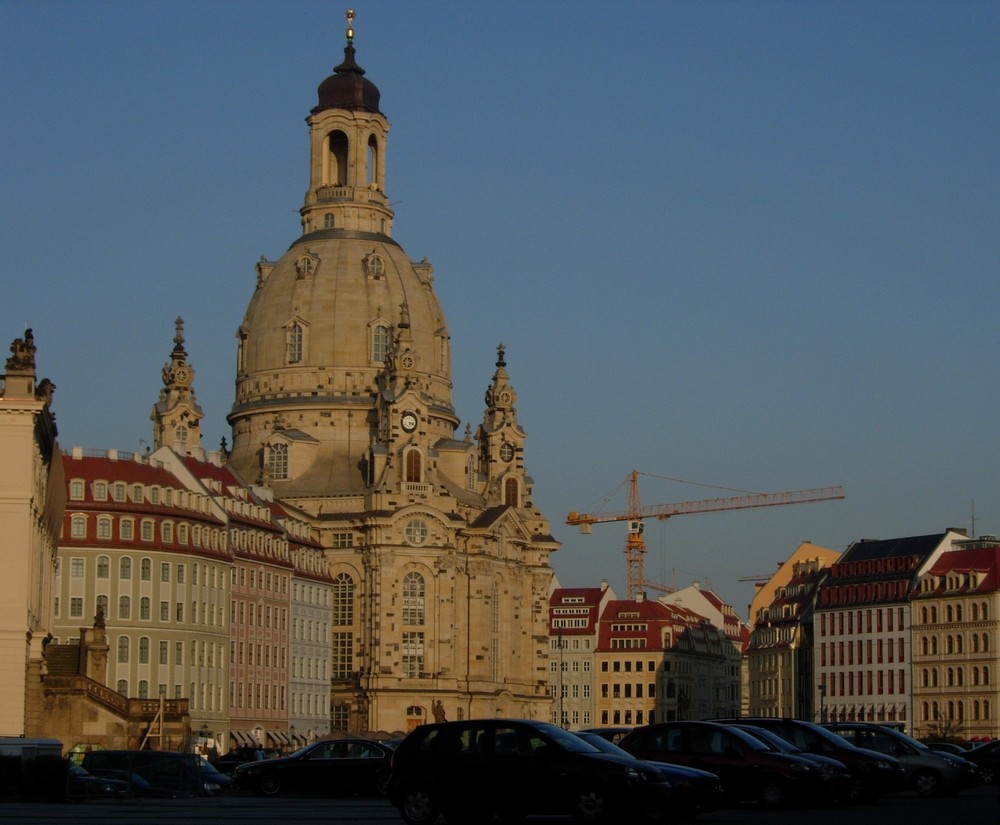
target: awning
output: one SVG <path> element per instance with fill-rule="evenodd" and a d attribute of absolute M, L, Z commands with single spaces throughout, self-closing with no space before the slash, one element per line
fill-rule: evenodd
<path fill-rule="evenodd" d="M 280 743 L 288 744 L 290 741 L 287 735 L 282 731 L 277 730 L 273 730 L 268 732 L 269 737 L 274 741 Z"/>
<path fill-rule="evenodd" d="M 237 730 L 231 730 L 230 734 L 237 744 L 244 747 L 256 747 L 257 745 L 256 739 L 249 733 Z"/>

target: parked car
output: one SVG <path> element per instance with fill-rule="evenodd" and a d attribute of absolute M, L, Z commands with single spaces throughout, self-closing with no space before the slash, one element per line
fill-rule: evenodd
<path fill-rule="evenodd" d="M 671 787 L 670 819 L 678 821 L 691 821 L 703 813 L 708 813 L 724 806 L 725 798 L 721 782 L 717 775 L 708 771 L 660 761 L 649 761 L 665 776 Z M 603 752 L 632 758 L 629 753 L 597 733 L 582 731 L 575 734 L 580 738 L 596 747 Z"/>
<path fill-rule="evenodd" d="M 125 780 L 130 784 L 132 793 L 138 796 L 177 797 L 188 797 L 205 795 L 200 769 L 201 757 L 192 753 L 144 750 L 95 750 L 84 754 L 82 767 L 93 775 Z"/>
<path fill-rule="evenodd" d="M 672 789 L 662 773 L 652 766 L 628 756 L 605 753 L 566 730 L 547 723 L 512 719 L 479 719 L 421 725 L 411 732 L 394 751 L 388 797 L 408 825 L 431 825 L 443 812 L 450 822 L 488 821 L 495 814 L 508 821 L 531 815 L 572 815 L 578 822 L 625 821 L 630 819 L 663 820 L 668 816 Z"/>
<path fill-rule="evenodd" d="M 328 739 L 318 741 L 304 747 L 285 757 L 251 762 L 239 765 L 233 770 L 232 777 L 236 785 L 266 796 L 272 796 L 287 792 L 335 794 L 384 795 L 389 775 L 392 750 L 378 742 L 364 739 Z"/>
<path fill-rule="evenodd" d="M 1000 740 L 995 740 L 977 746 L 965 752 L 964 758 L 976 764 L 979 770 L 980 779 L 983 784 L 990 784 L 1000 781 Z"/>
<path fill-rule="evenodd" d="M 755 801 L 766 807 L 778 807 L 793 801 L 834 801 L 820 768 L 807 759 L 774 751 L 757 739 L 738 729 L 722 724 L 698 721 L 682 721 L 651 724 L 634 730 L 622 740 L 621 747 L 638 758 L 660 762 L 670 762 L 709 771 L 719 776 L 728 802 Z"/>
<path fill-rule="evenodd" d="M 815 764 L 821 772 L 831 798 L 835 800 L 846 800 L 850 797 L 852 777 L 846 766 L 837 759 L 822 754 L 806 752 L 772 731 L 753 725 L 735 724 L 731 727 L 737 727 L 758 739 L 771 749 L 804 758 Z"/>
<path fill-rule="evenodd" d="M 582 732 L 595 734 L 608 741 L 614 744 L 618 745 L 623 738 L 635 728 L 631 726 L 614 726 L 612 727 L 596 727 L 583 729 Z"/>
<path fill-rule="evenodd" d="M 906 772 L 908 784 L 919 796 L 926 797 L 942 794 L 954 794 L 964 788 L 973 787 L 980 782 L 975 765 L 963 758 L 934 750 L 896 729 L 872 723 L 856 722 L 838 722 L 823 725 L 856 746 L 890 755 L 898 759 Z"/>
<path fill-rule="evenodd" d="M 215 795 L 229 788 L 234 784 L 232 777 L 221 772 L 205 759 L 201 759 L 201 763 L 199 769 L 202 782 L 202 788 L 206 795 Z"/>
<path fill-rule="evenodd" d="M 67 796 L 70 801 L 83 801 L 94 798 L 123 798 L 131 795 L 130 786 L 127 781 L 109 777 L 94 776 L 72 761 L 68 761 L 67 770 L 68 787 Z"/>
<path fill-rule="evenodd" d="M 942 742 L 928 741 L 923 743 L 932 750 L 957 755 L 965 758 L 965 754 L 971 749 L 967 745 L 954 742 Z"/>
<path fill-rule="evenodd" d="M 905 772 L 898 760 L 888 755 L 854 746 L 838 735 L 816 724 L 804 720 L 774 717 L 739 717 L 714 720 L 725 723 L 752 724 L 772 731 L 806 752 L 829 756 L 843 763 L 852 774 L 853 782 L 849 797 L 851 801 L 864 800 L 871 801 L 884 794 L 904 790 L 907 786 Z"/>

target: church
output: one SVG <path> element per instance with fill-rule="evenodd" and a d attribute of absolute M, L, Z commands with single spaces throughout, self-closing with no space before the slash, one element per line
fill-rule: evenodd
<path fill-rule="evenodd" d="M 456 719 L 500 715 L 548 719 L 546 606 L 551 582 L 550 554 L 558 548 L 545 518 L 532 503 L 532 482 L 524 464 L 525 433 L 518 421 L 515 393 L 501 345 L 486 397 L 482 423 L 462 433 L 452 402 L 451 341 L 429 262 L 413 262 L 394 239 L 386 173 L 388 122 L 380 108 L 380 92 L 356 61 L 351 13 L 343 60 L 319 86 L 317 102 L 309 114 L 309 185 L 301 210 L 301 234 L 278 260 L 257 262 L 255 288 L 238 333 L 236 399 L 229 417 L 233 435 L 229 466 L 248 483 L 272 489 L 274 498 L 307 516 L 328 559 L 333 583 L 330 630 L 333 728 L 406 730 L 436 712 Z M 162 433 L 164 444 L 185 438 Z"/>

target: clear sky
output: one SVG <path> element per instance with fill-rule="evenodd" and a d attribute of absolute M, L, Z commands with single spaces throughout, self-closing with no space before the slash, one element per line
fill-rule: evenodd
<path fill-rule="evenodd" d="M 744 616 L 753 588 L 740 577 L 766 574 L 804 539 L 841 550 L 856 539 L 932 533 L 953 526 L 1000 534 L 998 330 L 1000 303 L 1000 5 L 994 0 L 817 2 L 358 2 L 356 58 L 379 88 L 390 124 L 387 189 L 396 213 L 394 236 L 413 259 L 429 258 L 454 342 L 455 407 L 464 422 L 479 423 L 499 343 L 505 343 L 538 504 L 563 544 L 553 561 L 562 585 L 587 586 L 606 578 L 625 595 L 624 525 L 600 525 L 588 537 L 563 524 L 568 510 L 625 509 L 623 480 L 632 471 L 743 490 L 768 492 L 844 484 L 846 501 L 677 518 L 647 524 L 647 578 L 680 586 L 705 579 Z M 61 445 L 144 450 L 177 316 L 183 317 L 208 449 L 218 446 L 233 398 L 236 330 L 253 289 L 258 257 L 277 259 L 296 237 L 308 170 L 307 116 L 319 83 L 343 57 L 345 3 L 187 0 L 0 0 L 0 178 L 2 182 L 0 338 L 5 344 L 33 326 L 41 375 L 53 379 Z M 642 504 L 716 497 L 726 492 L 643 477 Z"/>

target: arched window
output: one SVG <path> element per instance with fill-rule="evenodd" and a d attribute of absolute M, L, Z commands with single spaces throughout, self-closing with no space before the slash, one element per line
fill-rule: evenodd
<path fill-rule="evenodd" d="M 126 636 L 121 636 L 118 638 L 117 649 L 117 661 L 120 663 L 127 663 L 129 660 L 129 638 Z"/>
<path fill-rule="evenodd" d="M 337 186 L 347 185 L 348 155 L 348 138 L 343 132 L 338 130 L 330 133 L 327 138 L 327 144 L 328 150 L 325 161 L 325 182 Z"/>
<path fill-rule="evenodd" d="M 151 581 L 151 558 L 142 558 L 140 565 L 140 577 L 142 581 Z"/>
<path fill-rule="evenodd" d="M 119 565 L 119 578 L 123 580 L 127 580 L 131 579 L 131 557 L 121 557 Z"/>
<path fill-rule="evenodd" d="M 369 185 L 374 184 L 378 185 L 380 181 L 381 177 L 379 165 L 380 165 L 379 147 L 377 139 L 374 135 L 370 135 L 368 141 L 367 164 L 367 182 Z"/>
<path fill-rule="evenodd" d="M 938 641 L 937 637 L 931 637 L 931 655 L 938 655 Z"/>
<path fill-rule="evenodd" d="M 955 606 L 955 619 L 958 623 L 963 621 L 963 608 L 961 604 Z"/>
<path fill-rule="evenodd" d="M 960 654 L 964 653 L 964 646 L 963 637 L 959 635 L 960 636 L 956 636 L 955 641 L 956 653 Z"/>
<path fill-rule="evenodd" d="M 98 556 L 96 569 L 97 573 L 97 578 L 102 579 L 108 579 L 109 575 L 110 561 L 108 556 Z"/>
<path fill-rule="evenodd" d="M 504 503 L 509 506 L 516 507 L 520 506 L 519 499 L 519 484 L 517 479 L 513 477 L 508 477 L 504 483 Z"/>
<path fill-rule="evenodd" d="M 920 643 L 922 655 L 928 655 L 928 649 L 929 651 L 928 642 L 928 637 L 921 637 Z"/>
<path fill-rule="evenodd" d="M 954 654 L 954 644 L 953 637 L 949 635 L 946 639 L 946 654 Z"/>
<path fill-rule="evenodd" d="M 295 364 L 300 363 L 303 359 L 303 329 L 300 324 L 294 323 L 288 328 L 287 335 L 287 356 L 289 364 Z"/>
<path fill-rule="evenodd" d="M 987 603 L 983 602 L 980 606 L 980 611 L 981 615 L 980 617 L 982 621 L 988 621 L 988 612 Z"/>
<path fill-rule="evenodd" d="M 982 685 L 990 685 L 990 672 L 988 666 L 984 666 L 982 669 Z"/>
<path fill-rule="evenodd" d="M 150 598 L 145 596 L 140 598 L 140 614 L 139 616 L 140 620 L 150 620 Z"/>
<path fill-rule="evenodd" d="M 288 478 L 288 445 L 283 443 L 271 445 L 269 452 L 269 473 L 271 478 L 277 480 L 283 480 Z"/>
<path fill-rule="evenodd" d="M 348 626 L 353 624 L 353 603 L 355 586 L 352 578 L 346 573 L 339 573 L 334 578 L 331 595 L 332 599 L 331 624 L 337 626 Z"/>
<path fill-rule="evenodd" d="M 379 364 L 384 364 L 388 357 L 390 341 L 390 332 L 388 327 L 380 323 L 373 328 L 372 351 L 372 361 Z"/>
<path fill-rule="evenodd" d="M 989 652 L 989 637 L 985 632 L 982 636 L 982 652 Z"/>
<path fill-rule="evenodd" d="M 128 696 L 128 687 L 127 680 L 123 679 L 119 679 L 117 683 L 117 687 L 116 689 L 119 694 L 123 696 Z"/>
<path fill-rule="evenodd" d="M 108 609 L 109 601 L 107 595 L 99 595 L 96 599 L 96 609 L 106 617 L 108 616 Z"/>
<path fill-rule="evenodd" d="M 415 449 L 409 449 L 405 455 L 405 482 L 417 483 L 422 481 L 422 456 L 419 450 Z"/>
<path fill-rule="evenodd" d="M 324 229 L 331 229 L 335 227 L 335 217 L 333 213 L 326 213 L 324 216 Z"/>
<path fill-rule="evenodd" d="M 140 680 L 138 690 L 138 698 L 143 699 L 149 699 L 148 681 L 144 680 Z"/>
<path fill-rule="evenodd" d="M 932 605 L 931 610 L 931 623 L 937 623 L 938 619 L 937 614 L 937 607 Z"/>
<path fill-rule="evenodd" d="M 141 637 L 139 640 L 139 664 L 148 664 L 149 660 L 149 637 Z"/>
<path fill-rule="evenodd" d="M 119 619 L 130 619 L 130 598 L 127 596 L 121 596 L 119 600 L 118 613 Z"/>
<path fill-rule="evenodd" d="M 950 623 L 954 621 L 953 610 L 952 605 L 946 605 L 946 621 Z"/>
<path fill-rule="evenodd" d="M 921 608 L 921 622 L 925 624 L 928 622 L 928 610 L 926 606 Z"/>
<path fill-rule="evenodd" d="M 423 576 L 415 572 L 410 572 L 404 576 L 402 588 L 403 602 L 403 612 L 402 623 L 408 625 L 423 625 L 425 613 L 425 584 Z"/>
<path fill-rule="evenodd" d="M 977 603 L 973 603 L 971 607 L 971 621 L 978 621 L 979 609 Z"/>
<path fill-rule="evenodd" d="M 73 515 L 71 522 L 71 537 L 76 538 L 85 538 L 86 534 L 87 518 L 82 515 Z"/>

